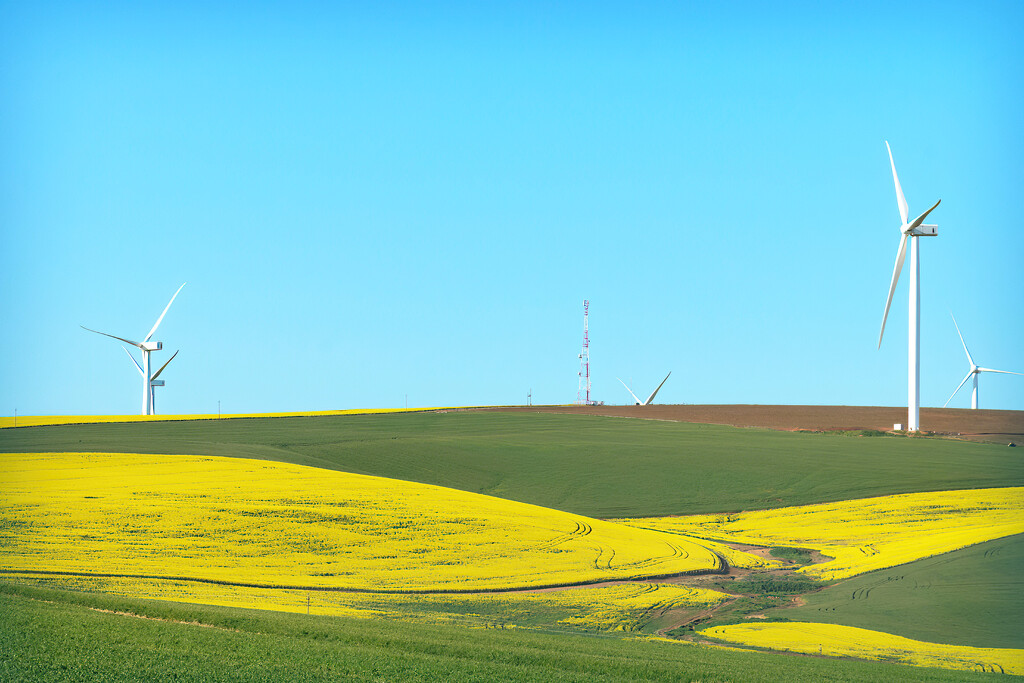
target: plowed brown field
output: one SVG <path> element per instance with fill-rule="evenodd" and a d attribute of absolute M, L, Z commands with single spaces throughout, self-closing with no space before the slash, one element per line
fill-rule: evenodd
<path fill-rule="evenodd" d="M 835 430 L 892 430 L 894 424 L 907 424 L 907 408 L 896 407 L 765 405 L 730 405 L 570 406 L 541 406 L 502 408 L 502 410 L 515 410 L 611 416 L 790 430 L 830 431 Z M 1024 411 L 922 408 L 920 412 L 921 431 L 979 441 L 1024 445 Z"/>

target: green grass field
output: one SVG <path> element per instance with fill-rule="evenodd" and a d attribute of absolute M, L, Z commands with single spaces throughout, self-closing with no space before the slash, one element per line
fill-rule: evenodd
<path fill-rule="evenodd" d="M 924 641 L 981 647 L 1024 648 L 1024 536 L 1019 535 L 983 543 L 958 551 L 849 579 L 819 592 L 806 595 L 806 606 L 769 612 L 769 616 L 798 621 L 825 622 L 878 630 Z"/>
<path fill-rule="evenodd" d="M 990 675 L 848 660 L 732 651 L 690 644 L 516 630 L 470 629 L 379 620 L 355 620 L 136 600 L 0 584 L 0 681 L 122 681 L 153 680 L 254 681 L 280 680 L 433 681 L 734 681 L 990 681 Z"/>
<path fill-rule="evenodd" d="M 485 411 L 299 418 L 268 418 L 182 422 L 73 425 L 0 430 L 0 452 L 95 451 L 216 455 L 266 459 L 435 484 L 517 500 L 596 517 L 631 517 L 768 508 L 908 492 L 1024 484 L 1024 460 L 1011 448 L 938 439 L 875 438 L 822 434 L 805 434 L 705 425 L 584 416 Z"/>

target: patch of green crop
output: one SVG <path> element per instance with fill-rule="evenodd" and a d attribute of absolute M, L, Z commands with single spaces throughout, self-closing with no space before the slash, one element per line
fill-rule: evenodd
<path fill-rule="evenodd" d="M 983 543 L 961 550 L 852 578 L 821 591 L 806 595 L 806 606 L 770 612 L 790 620 L 833 623 L 883 631 L 919 640 L 980 647 L 1024 648 L 1024 534 Z"/>
<path fill-rule="evenodd" d="M 771 556 L 783 560 L 797 564 L 802 565 L 811 563 L 812 559 L 811 551 L 802 548 L 788 547 L 779 546 L 781 547 L 774 547 L 769 550 Z"/>
<path fill-rule="evenodd" d="M 596 517 L 632 517 L 760 509 L 909 492 L 993 486 L 1024 485 L 1024 460 L 1005 447 L 938 439 L 862 438 L 592 416 L 490 411 L 430 413 L 75 425 L 0 430 L 0 452 L 62 451 L 172 453 L 257 458 L 434 484 L 497 496 Z"/>
<path fill-rule="evenodd" d="M 629 638 L 545 633 L 527 630 L 494 630 L 406 623 L 398 620 L 356 620 L 138 600 L 0 584 L 0 681 L 127 681 L 150 680 L 209 681 L 440 681 L 734 681 L 957 681 L 990 680 L 985 675 L 878 663 L 727 650 L 706 646 Z"/>

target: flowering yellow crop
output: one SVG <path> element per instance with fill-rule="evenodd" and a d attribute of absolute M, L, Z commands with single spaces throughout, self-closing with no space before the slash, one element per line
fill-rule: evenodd
<path fill-rule="evenodd" d="M 750 544 L 812 548 L 835 560 L 805 567 L 799 571 L 824 580 L 835 580 L 947 552 L 990 540 L 1024 532 L 1024 487 L 1010 487 L 907 494 L 743 513 L 630 520 L 620 521 L 643 528 Z"/>
<path fill-rule="evenodd" d="M 400 408 L 358 409 L 322 411 L 288 412 L 245 414 L 222 414 L 144 415 L 122 415 L 48 416 L 36 416 L 0 417 L 0 428 L 41 426 L 67 424 L 106 423 L 203 420 L 241 418 L 329 416 L 413 412 L 424 412 L 459 409 L 450 407 L 431 407 L 429 408 Z"/>
<path fill-rule="evenodd" d="M 428 485 L 266 461 L 196 456 L 65 453 L 0 455 L 0 480 L 2 487 L 0 565 L 10 570 L 92 573 L 195 579 L 273 587 L 317 587 L 391 591 L 470 590 L 577 583 L 715 569 L 720 564 L 716 555 L 699 544 L 675 535 L 653 532 L 507 500 Z"/>
<path fill-rule="evenodd" d="M 265 588 L 211 584 L 199 582 L 108 577 L 78 577 L 18 576 L 17 580 L 22 583 L 135 597 L 245 608 L 365 618 L 382 617 L 430 623 L 447 623 L 471 626 L 563 626 L 591 631 L 635 631 L 665 610 L 682 610 L 695 613 L 718 605 L 729 597 L 715 591 L 673 584 L 629 583 L 549 591 L 478 594 L 408 594 L 404 595 Z"/>
<path fill-rule="evenodd" d="M 803 653 L 892 661 L 906 664 L 962 670 L 994 671 L 1017 675 L 1024 674 L 1024 650 L 959 646 L 922 642 L 885 633 L 857 628 L 830 624 L 786 622 L 782 623 L 754 623 L 712 627 L 699 631 L 703 635 L 745 645 Z"/>

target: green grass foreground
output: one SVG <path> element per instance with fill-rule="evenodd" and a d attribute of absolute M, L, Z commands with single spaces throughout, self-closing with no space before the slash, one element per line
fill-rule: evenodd
<path fill-rule="evenodd" d="M 946 681 L 991 680 L 987 675 L 868 662 L 724 650 L 707 646 L 608 637 L 568 635 L 516 630 L 489 630 L 299 615 L 138 600 L 0 584 L 0 680 L 39 681 L 81 681 L 172 680 L 232 681 L 303 680 L 618 681 Z"/>
<path fill-rule="evenodd" d="M 1024 461 L 1013 448 L 932 438 L 866 438 L 842 435 L 798 433 L 709 425 L 588 416 L 485 411 L 407 414 L 210 420 L 189 422 L 89 424 L 0 430 L 0 452 L 95 451 L 211 455 L 265 459 L 452 487 L 596 517 L 631 517 L 761 509 L 910 492 L 1024 484 Z"/>
<path fill-rule="evenodd" d="M 882 631 L 924 641 L 980 647 L 1024 648 L 1024 535 L 1017 535 L 980 544 L 961 550 L 852 578 L 821 591 L 806 595 L 806 606 L 772 611 L 767 615 L 789 620 L 831 623 Z"/>

